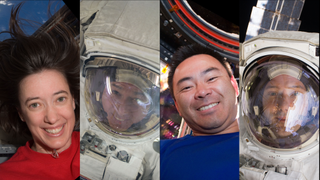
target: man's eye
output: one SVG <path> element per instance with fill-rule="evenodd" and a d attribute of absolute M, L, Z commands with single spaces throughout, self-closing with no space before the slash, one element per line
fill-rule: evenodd
<path fill-rule="evenodd" d="M 296 96 L 300 93 L 296 91 L 295 91 L 290 95 L 292 96 Z"/>
<path fill-rule="evenodd" d="M 214 81 L 212 80 L 216 79 L 216 77 L 212 77 L 207 80 L 209 81 Z"/>
<path fill-rule="evenodd" d="M 133 103 L 142 104 L 142 100 L 138 98 L 134 98 L 133 100 L 135 102 Z"/>
<path fill-rule="evenodd" d="M 269 92 L 269 96 L 276 96 L 278 94 L 275 92 Z"/>
<path fill-rule="evenodd" d="M 186 90 L 187 90 L 191 88 L 192 87 L 188 86 L 181 89 L 183 90 L 181 91 Z"/>
<path fill-rule="evenodd" d="M 115 95 L 119 96 L 120 94 L 118 91 L 114 90 L 113 89 L 112 94 Z"/>

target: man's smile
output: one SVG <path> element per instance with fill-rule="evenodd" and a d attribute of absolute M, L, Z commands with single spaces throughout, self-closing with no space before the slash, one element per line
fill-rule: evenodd
<path fill-rule="evenodd" d="M 219 102 L 215 103 L 213 103 L 199 108 L 196 110 L 200 111 L 203 111 L 213 107 L 219 104 Z"/>

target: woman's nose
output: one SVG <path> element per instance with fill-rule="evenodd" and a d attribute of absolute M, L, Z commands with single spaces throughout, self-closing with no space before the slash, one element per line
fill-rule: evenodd
<path fill-rule="evenodd" d="M 45 118 L 45 122 L 50 124 L 54 124 L 59 120 L 59 116 L 60 117 L 58 112 L 56 108 L 52 106 L 48 106 L 47 109 Z"/>

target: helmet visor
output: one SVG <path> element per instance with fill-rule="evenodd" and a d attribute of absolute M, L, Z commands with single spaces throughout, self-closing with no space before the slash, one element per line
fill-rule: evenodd
<path fill-rule="evenodd" d="M 264 58 L 252 68 L 244 81 L 242 96 L 242 106 L 244 114 L 248 118 L 249 129 L 258 141 L 265 145 L 276 148 L 287 149 L 293 148 L 299 146 L 311 138 L 316 132 L 319 126 L 318 119 L 319 115 L 318 111 L 319 103 L 319 84 L 318 79 L 314 74 L 310 68 L 294 59 L 286 56 L 270 56 Z"/>
<path fill-rule="evenodd" d="M 159 123 L 159 97 L 159 88 L 156 83 L 158 82 L 156 79 L 157 75 L 151 71 L 132 63 L 127 62 L 119 59 L 111 58 L 97 58 L 85 65 L 89 67 L 94 67 L 93 64 L 100 64 L 100 66 L 86 69 L 85 90 L 85 96 L 87 108 L 91 118 L 93 118 L 99 128 L 108 133 L 114 133 L 123 136 L 140 136 L 155 128 Z"/>

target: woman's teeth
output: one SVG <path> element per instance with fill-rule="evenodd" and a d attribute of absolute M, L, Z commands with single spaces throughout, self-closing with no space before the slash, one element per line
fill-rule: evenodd
<path fill-rule="evenodd" d="M 199 108 L 199 111 L 203 111 L 212 107 L 216 106 L 218 103 L 212 103 L 214 104 L 210 104 L 210 105 Z"/>
<path fill-rule="evenodd" d="M 45 131 L 47 131 L 49 133 L 54 134 L 58 133 L 62 130 L 64 126 L 59 127 L 61 128 L 53 129 L 45 129 Z"/>

